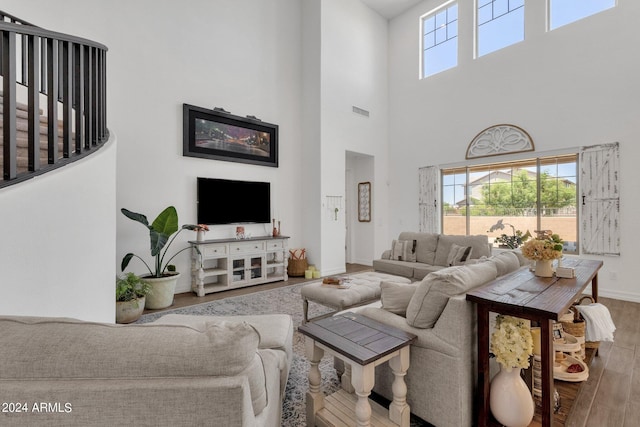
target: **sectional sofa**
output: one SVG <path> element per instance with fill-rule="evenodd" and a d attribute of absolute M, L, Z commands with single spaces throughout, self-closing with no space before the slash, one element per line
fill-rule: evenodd
<path fill-rule="evenodd" d="M 5 426 L 114 426 L 118 425 L 143 426 L 279 426 L 281 422 L 282 401 L 292 358 L 293 320 L 287 315 L 269 315 L 224 317 L 167 315 L 152 323 L 140 325 L 118 325 L 77 321 L 73 319 L 0 316 L 0 401 L 7 407 L 0 409 L 0 425 Z"/>
<path fill-rule="evenodd" d="M 448 235 L 432 233 L 408 232 L 401 232 L 397 239 L 393 240 L 390 249 L 385 251 L 380 258 L 373 261 L 373 270 L 403 276 L 415 280 L 420 280 L 430 273 L 452 265 L 460 265 L 471 259 L 476 259 L 491 256 L 491 248 L 486 235 Z"/>
<path fill-rule="evenodd" d="M 411 347 L 410 366 L 406 379 L 408 389 L 407 400 L 414 414 L 438 427 L 465 427 L 474 425 L 476 411 L 474 407 L 475 380 L 477 371 L 477 331 L 475 305 L 466 300 L 465 294 L 470 290 L 524 266 L 527 261 L 514 252 L 506 251 L 495 255 L 468 261 L 463 265 L 443 267 L 426 275 L 422 280 L 410 284 L 387 282 L 381 282 L 381 301 L 356 309 L 359 313 L 378 321 L 417 335 L 418 339 Z M 376 368 L 374 391 L 388 399 L 392 399 L 392 385 L 394 377 L 388 366 L 384 364 Z"/>

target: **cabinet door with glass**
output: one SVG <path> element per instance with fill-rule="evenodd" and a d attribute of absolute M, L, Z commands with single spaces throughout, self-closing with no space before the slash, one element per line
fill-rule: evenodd
<path fill-rule="evenodd" d="M 256 255 L 254 256 L 248 256 L 240 258 L 234 258 L 232 261 L 232 283 L 235 285 L 240 285 L 252 282 L 252 281 L 261 282 L 264 275 L 263 265 L 265 264 L 263 255 Z"/>

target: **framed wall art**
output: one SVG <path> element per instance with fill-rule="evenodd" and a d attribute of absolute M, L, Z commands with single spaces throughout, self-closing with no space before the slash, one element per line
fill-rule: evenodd
<path fill-rule="evenodd" d="M 358 222 L 371 222 L 371 182 L 362 182 L 358 184 Z"/>
<path fill-rule="evenodd" d="M 185 156 L 246 163 L 274 167 L 278 167 L 278 125 L 267 123 L 253 117 L 243 117 L 234 115 L 221 109 L 212 110 L 194 106 L 187 104 L 183 104 L 183 155 Z"/>

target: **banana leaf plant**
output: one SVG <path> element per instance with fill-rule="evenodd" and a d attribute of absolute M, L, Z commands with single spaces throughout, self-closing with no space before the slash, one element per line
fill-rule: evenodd
<path fill-rule="evenodd" d="M 178 226 L 178 215 L 175 207 L 169 206 L 161 212 L 150 225 L 145 215 L 133 212 L 122 207 L 121 211 L 126 217 L 142 224 L 149 230 L 151 256 L 155 258 L 154 260 L 155 268 L 152 270 L 150 266 L 138 255 L 131 253 L 127 253 L 123 258 L 121 264 L 121 270 L 124 271 L 133 257 L 138 258 L 148 269 L 151 277 L 159 278 L 170 274 L 165 272 L 171 261 L 180 253 L 191 248 L 188 246 L 178 251 L 165 262 L 165 258 L 169 248 L 179 233 L 183 230 L 197 230 L 199 226 L 190 224 Z M 199 252 L 198 248 L 195 249 Z"/>

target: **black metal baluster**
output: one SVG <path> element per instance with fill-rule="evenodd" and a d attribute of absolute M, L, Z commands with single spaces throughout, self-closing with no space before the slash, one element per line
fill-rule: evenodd
<path fill-rule="evenodd" d="M 84 72 L 84 65 L 83 56 L 84 49 L 78 44 L 74 44 L 74 97 L 75 119 L 75 144 L 76 154 L 81 154 L 84 150 L 83 116 L 84 104 L 84 80 L 83 76 Z"/>
<path fill-rule="evenodd" d="M 107 78 L 106 80 L 107 72 L 107 66 L 106 51 L 103 50 L 101 53 L 102 57 L 101 77 L 102 85 L 101 89 L 102 97 L 102 123 L 103 123 L 101 136 L 104 141 L 108 138 L 107 119 Z"/>
<path fill-rule="evenodd" d="M 63 58 L 62 63 L 62 89 L 61 94 L 63 105 L 63 158 L 69 158 L 72 150 L 72 135 L 71 131 L 72 119 L 72 76 L 73 54 L 73 46 L 72 42 L 67 41 L 62 43 L 62 54 Z"/>
<path fill-rule="evenodd" d="M 48 109 L 47 113 L 48 125 L 48 164 L 55 164 L 58 160 L 58 116 L 57 112 L 58 92 L 58 40 L 47 38 L 47 70 L 48 92 Z"/>
<path fill-rule="evenodd" d="M 91 142 L 94 147 L 99 143 L 98 134 L 98 105 L 99 101 L 98 80 L 98 50 L 94 48 L 89 48 L 93 51 L 91 63 L 92 74 L 91 79 L 91 93 L 93 93 L 91 107 Z"/>
<path fill-rule="evenodd" d="M 28 56 L 27 67 L 22 67 L 28 69 L 28 154 L 28 165 L 29 171 L 36 171 L 40 169 L 40 116 L 39 111 L 40 107 L 39 100 L 40 93 L 39 88 L 40 77 L 39 68 L 40 57 L 39 46 L 39 37 L 31 35 L 27 37 Z"/>
<path fill-rule="evenodd" d="M 85 148 L 89 151 L 92 147 L 92 94 L 91 90 L 92 70 L 91 61 L 92 63 L 92 49 L 88 46 L 83 47 L 85 51 L 84 64 L 84 72 L 83 76 L 84 80 L 84 101 L 85 141 Z"/>
<path fill-rule="evenodd" d="M 4 180 L 11 180 L 16 178 L 17 174 L 17 152 L 16 129 L 16 73 L 15 69 L 16 55 L 16 33 L 12 31 L 2 31 L 2 51 L 3 95 L 3 172 Z"/>
<path fill-rule="evenodd" d="M 21 38 L 21 57 L 20 66 L 21 64 L 20 83 L 26 85 L 31 84 L 28 80 L 28 70 L 27 66 L 28 50 L 28 36 L 22 33 Z"/>

